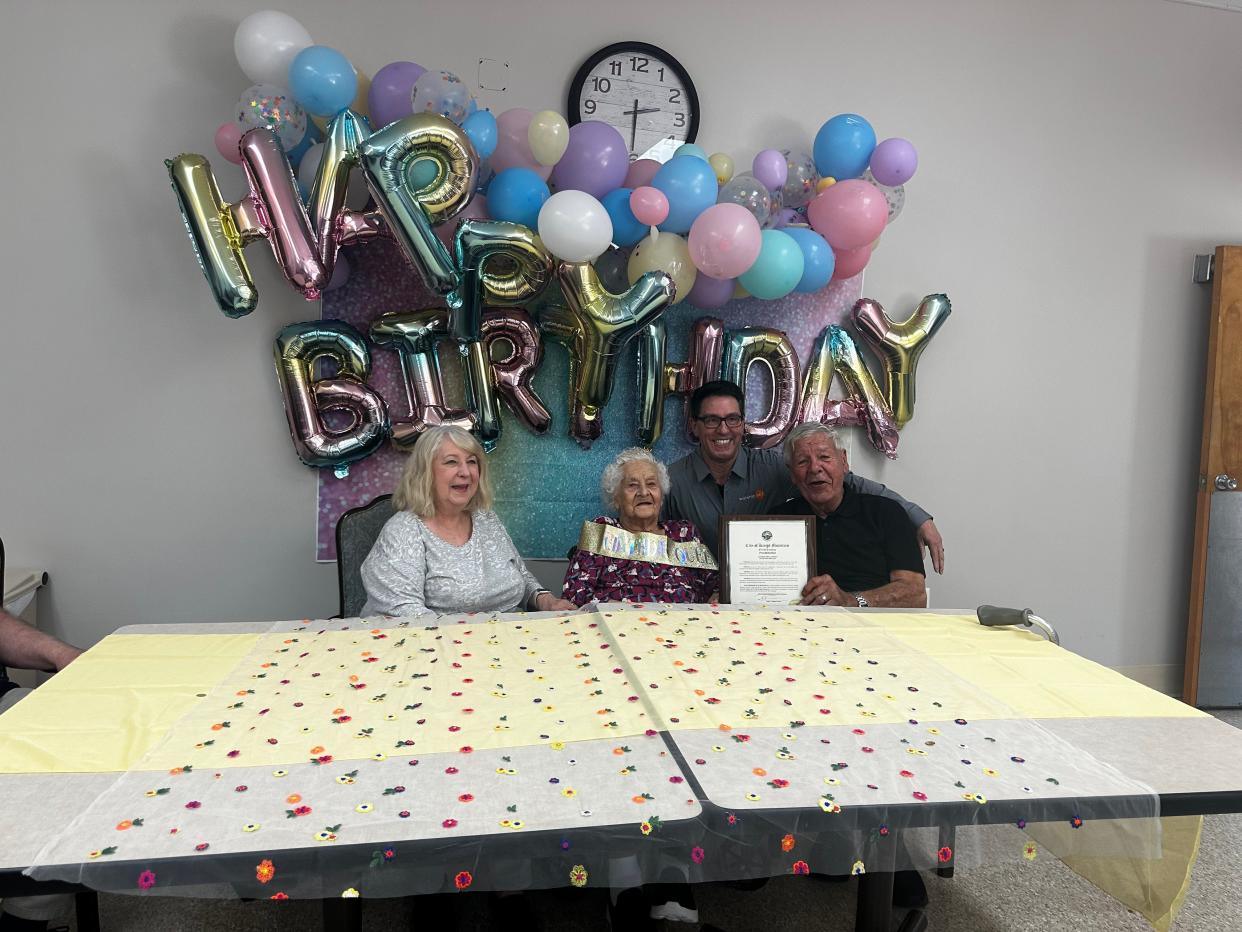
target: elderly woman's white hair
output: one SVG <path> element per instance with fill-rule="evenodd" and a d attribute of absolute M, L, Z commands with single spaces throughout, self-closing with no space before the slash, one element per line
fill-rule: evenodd
<path fill-rule="evenodd" d="M 651 451 L 642 447 L 630 447 L 620 452 L 614 460 L 604 469 L 601 480 L 601 489 L 603 501 L 606 507 L 616 509 L 616 498 L 624 473 L 624 468 L 628 463 L 635 462 L 649 463 L 655 467 L 662 495 L 667 496 L 670 488 L 670 480 L 666 466 L 652 455 Z"/>
<path fill-rule="evenodd" d="M 795 426 L 786 437 L 783 444 L 783 456 L 786 467 L 791 468 L 797 443 L 810 437 L 820 435 L 827 436 L 832 442 L 838 451 L 846 452 L 846 446 L 839 432 L 817 421 L 802 422 Z"/>

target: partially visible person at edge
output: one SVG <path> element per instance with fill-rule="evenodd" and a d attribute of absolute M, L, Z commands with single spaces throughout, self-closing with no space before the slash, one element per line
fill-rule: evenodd
<path fill-rule="evenodd" d="M 361 616 L 563 609 L 576 607 L 542 588 L 527 568 L 498 516 L 491 510 L 492 492 L 485 455 L 477 440 L 469 432 L 454 426 L 437 426 L 426 431 L 414 446 L 393 496 L 394 515 L 385 524 L 360 570 L 367 597 Z"/>
<path fill-rule="evenodd" d="M 577 545 L 571 550 L 563 587 L 563 597 L 580 606 L 592 601 L 664 602 L 669 603 L 708 602 L 716 592 L 718 576 L 716 562 L 691 521 L 671 519 L 660 521 L 661 506 L 670 484 L 667 468 L 642 447 L 633 447 L 622 451 L 603 471 L 600 488 L 605 505 L 617 513 L 617 518 L 605 516 L 584 522 Z"/>
<path fill-rule="evenodd" d="M 714 555 L 719 559 L 719 518 L 724 514 L 768 514 L 797 492 L 778 449 L 753 449 L 744 445 L 744 394 L 736 384 L 724 380 L 705 383 L 692 394 L 690 402 L 690 426 L 699 448 L 669 466 L 671 487 L 665 501 L 665 513 L 668 518 L 689 520 L 697 527 Z M 903 508 L 916 532 L 919 546 L 927 548 L 936 573 L 944 573 L 944 544 L 930 513 L 879 483 L 847 472 L 844 482 L 852 491 L 890 498 Z"/>
<path fill-rule="evenodd" d="M 30 694 L 30 689 L 19 686 L 8 678 L 5 667 L 58 673 L 80 655 L 83 651 L 39 630 L 0 609 L 0 714 Z M 32 896 L 6 897 L 0 907 L 0 932 L 43 932 L 53 920 L 59 922 L 72 913 L 73 899 L 70 893 Z"/>
<path fill-rule="evenodd" d="M 915 533 L 900 506 L 888 498 L 852 490 L 846 480 L 848 469 L 847 454 L 837 432 L 816 421 L 795 426 L 784 442 L 784 456 L 798 494 L 772 510 L 776 514 L 815 516 L 817 571 L 802 590 L 802 604 L 868 607 L 924 607 L 926 598 L 923 558 Z"/>

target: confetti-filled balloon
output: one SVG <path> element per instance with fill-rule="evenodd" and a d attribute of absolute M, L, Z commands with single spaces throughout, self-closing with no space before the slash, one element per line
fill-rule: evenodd
<path fill-rule="evenodd" d="M 274 131 L 286 149 L 291 149 L 299 144 L 305 135 L 307 128 L 307 114 L 286 89 L 270 85 L 259 84 L 251 87 L 239 98 L 236 109 L 236 122 L 242 133 L 255 128 L 265 128 Z"/>
<path fill-rule="evenodd" d="M 809 203 L 816 193 L 816 187 L 820 177 L 814 160 L 808 153 L 798 150 L 781 150 L 786 159 L 787 167 L 787 178 L 781 190 L 782 196 L 782 206 L 792 208 L 800 208 Z"/>
<path fill-rule="evenodd" d="M 441 70 L 424 72 L 414 83 L 411 97 L 412 111 L 416 113 L 429 112 L 445 117 L 458 125 L 462 124 L 469 115 L 477 110 L 477 105 L 468 87 L 453 73 Z"/>

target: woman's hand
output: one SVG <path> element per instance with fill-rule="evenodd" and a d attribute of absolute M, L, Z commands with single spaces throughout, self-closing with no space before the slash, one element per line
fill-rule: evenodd
<path fill-rule="evenodd" d="M 554 595 L 553 593 L 545 591 L 539 594 L 536 599 L 536 609 L 540 611 L 574 610 L 578 607 L 574 603 Z"/>

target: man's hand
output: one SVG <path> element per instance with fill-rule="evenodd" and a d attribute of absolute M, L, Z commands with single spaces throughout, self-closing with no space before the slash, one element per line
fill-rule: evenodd
<path fill-rule="evenodd" d="M 801 604 L 808 605 L 828 605 L 843 606 L 849 604 L 855 604 L 837 584 L 829 574 L 811 577 L 801 592 L 803 597 Z"/>
<path fill-rule="evenodd" d="M 917 538 L 920 547 L 927 547 L 935 572 L 942 575 L 944 570 L 944 549 L 943 538 L 931 518 L 918 527 Z"/>

